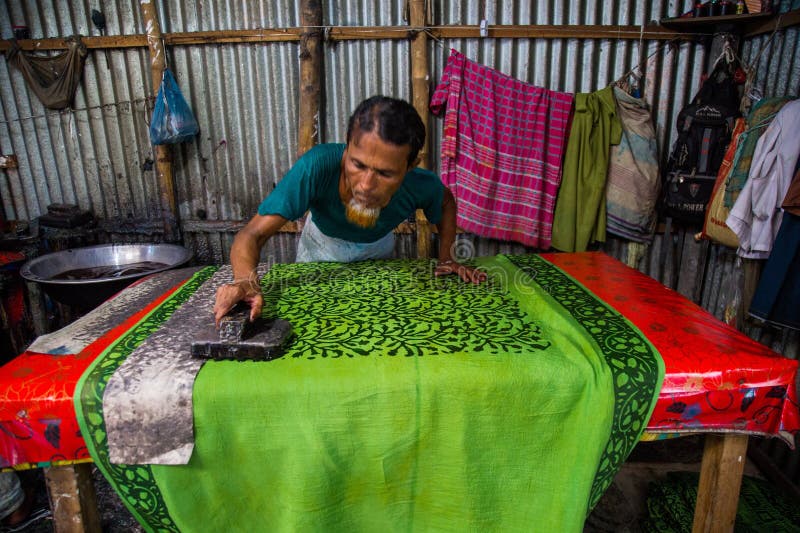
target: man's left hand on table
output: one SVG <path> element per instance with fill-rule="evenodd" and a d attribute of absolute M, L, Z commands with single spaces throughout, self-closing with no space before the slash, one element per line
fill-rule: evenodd
<path fill-rule="evenodd" d="M 486 273 L 480 270 L 451 260 L 445 261 L 438 261 L 434 271 L 434 275 L 439 276 L 443 275 L 456 274 L 464 281 L 476 284 L 484 282 L 487 278 Z"/>

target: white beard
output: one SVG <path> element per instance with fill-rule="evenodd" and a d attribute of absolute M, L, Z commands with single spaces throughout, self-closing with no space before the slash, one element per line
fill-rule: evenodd
<path fill-rule="evenodd" d="M 363 206 L 352 197 L 349 202 L 345 205 L 345 213 L 348 221 L 362 228 L 370 228 L 375 226 L 379 217 L 381 211 L 381 207 L 372 208 Z"/>

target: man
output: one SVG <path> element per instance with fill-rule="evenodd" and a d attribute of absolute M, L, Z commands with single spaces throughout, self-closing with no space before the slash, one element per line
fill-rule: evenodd
<path fill-rule="evenodd" d="M 390 257 L 394 247 L 393 229 L 417 209 L 423 209 L 429 221 L 437 225 L 439 236 L 438 262 L 435 269 L 435 275 L 458 274 L 465 282 L 480 283 L 486 279 L 485 273 L 454 261 L 451 255 L 456 233 L 456 204 L 451 192 L 433 172 L 416 168 L 425 138 L 425 128 L 415 109 L 406 101 L 376 95 L 361 103 L 349 119 L 346 144 L 324 144 L 316 146 L 303 155 L 259 207 L 258 212 L 236 236 L 230 253 L 234 281 L 218 288 L 214 310 L 216 323 L 240 300 L 251 306 L 251 321 L 260 315 L 263 301 L 255 272 L 262 246 L 288 221 L 300 218 L 308 209 L 310 213 L 302 232 L 297 253 L 297 262 L 322 261 L 346 262 Z"/>

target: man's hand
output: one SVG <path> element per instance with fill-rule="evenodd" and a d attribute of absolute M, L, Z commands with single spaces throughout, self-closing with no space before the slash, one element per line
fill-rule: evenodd
<path fill-rule="evenodd" d="M 452 274 L 458 274 L 463 281 L 478 284 L 484 282 L 487 278 L 486 273 L 482 271 L 459 263 L 451 260 L 439 261 L 435 267 L 434 274 L 436 276 Z"/>
<path fill-rule="evenodd" d="M 246 303 L 251 307 L 250 317 L 250 321 L 254 321 L 261 313 L 263 305 L 263 298 L 260 291 L 255 291 L 248 280 L 224 284 L 218 288 L 216 295 L 216 300 L 213 308 L 215 319 L 215 324 L 218 328 L 220 321 L 240 300 Z"/>
<path fill-rule="evenodd" d="M 234 278 L 234 282 L 222 286 L 217 290 L 215 303 L 213 309 L 217 328 L 221 319 L 240 301 L 246 302 L 251 307 L 250 320 L 254 321 L 260 314 L 263 306 L 263 299 L 261 295 L 256 273 L 260 252 L 269 237 L 273 235 L 288 221 L 280 215 L 270 215 L 256 215 L 237 234 L 231 248 L 231 265 Z"/>

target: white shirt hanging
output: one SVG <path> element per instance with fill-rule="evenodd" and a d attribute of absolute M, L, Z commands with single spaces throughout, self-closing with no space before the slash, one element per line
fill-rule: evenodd
<path fill-rule="evenodd" d="M 747 180 L 725 223 L 738 235 L 740 246 L 737 253 L 744 258 L 763 259 L 769 256 L 782 219 L 781 203 L 791 182 L 800 151 L 800 130 L 797 126 L 800 121 L 800 100 L 795 100 L 786 104 L 775 117 L 757 143 Z"/>

